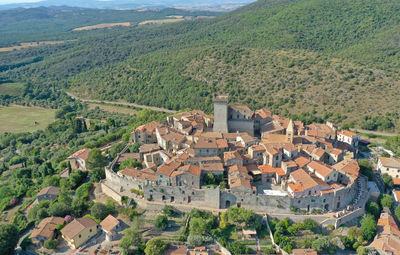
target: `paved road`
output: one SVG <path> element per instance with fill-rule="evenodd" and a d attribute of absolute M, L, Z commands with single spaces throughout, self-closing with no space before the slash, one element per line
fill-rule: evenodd
<path fill-rule="evenodd" d="M 103 100 L 83 99 L 79 98 L 72 94 L 68 92 L 64 92 L 73 99 L 83 101 L 81 102 L 96 103 L 102 103 L 106 104 L 124 106 L 129 106 L 144 109 L 151 109 L 151 110 L 163 112 L 168 113 L 176 113 L 176 111 L 167 109 L 165 108 L 154 107 L 152 106 L 141 105 L 133 103 L 118 102 L 112 101 Z"/>
<path fill-rule="evenodd" d="M 365 130 L 361 129 L 357 129 L 351 128 L 350 130 L 354 132 L 366 133 L 367 134 L 372 134 L 380 136 L 395 136 L 398 134 L 394 133 L 390 133 L 375 131 Z"/>

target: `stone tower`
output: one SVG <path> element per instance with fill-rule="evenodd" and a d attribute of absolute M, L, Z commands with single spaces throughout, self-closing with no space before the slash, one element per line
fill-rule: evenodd
<path fill-rule="evenodd" d="M 294 131 L 294 125 L 292 120 L 291 119 L 286 130 L 286 141 L 290 143 L 293 143 Z"/>
<path fill-rule="evenodd" d="M 213 131 L 216 132 L 228 133 L 228 96 L 216 96 L 214 99 L 214 122 Z"/>

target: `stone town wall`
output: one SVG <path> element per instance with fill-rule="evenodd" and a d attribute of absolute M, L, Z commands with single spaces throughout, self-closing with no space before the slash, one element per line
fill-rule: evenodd
<path fill-rule="evenodd" d="M 122 204 L 122 195 L 112 188 L 105 183 L 103 181 L 100 185 L 101 189 L 102 192 L 116 201 L 121 204 Z"/>
<path fill-rule="evenodd" d="M 151 186 L 145 186 L 143 190 L 144 192 L 144 198 L 151 201 L 164 202 L 172 202 L 182 204 L 189 204 L 195 207 L 207 207 L 212 208 L 219 209 L 220 192 L 219 188 L 213 189 L 197 189 L 189 187 L 185 187 L 173 186 L 169 187 Z"/>
<path fill-rule="evenodd" d="M 309 212 L 313 209 L 325 209 L 330 211 L 341 210 L 353 201 L 357 193 L 357 186 L 356 184 L 319 196 L 308 196 L 300 198 L 293 198 L 289 196 L 284 197 L 280 196 L 269 196 L 262 194 L 255 194 L 247 192 L 241 192 L 229 190 L 221 190 L 218 188 L 206 188 L 198 189 L 185 186 L 169 186 L 164 187 L 158 186 L 145 186 L 142 182 L 133 180 L 133 179 L 118 175 L 113 171 L 106 167 L 106 179 L 108 184 L 115 192 L 120 193 L 131 194 L 130 190 L 133 189 L 143 190 L 145 199 L 158 202 L 165 202 L 202 207 L 206 207 L 218 209 L 225 209 L 231 206 L 235 206 L 239 205 L 243 207 L 257 212 L 274 213 L 282 212 L 289 213 L 292 206 Z M 111 197 L 116 196 L 113 193 Z"/>
<path fill-rule="evenodd" d="M 269 196 L 262 194 L 254 194 L 243 192 L 233 192 L 229 190 L 225 190 L 221 192 L 221 208 L 225 209 L 231 206 L 240 206 L 258 212 L 289 212 L 290 208 L 291 198 L 287 196 L 288 197 L 276 196 Z"/>
<path fill-rule="evenodd" d="M 320 196 L 307 196 L 299 198 L 292 198 L 291 206 L 298 208 L 302 210 L 310 211 L 313 209 L 323 209 L 331 211 L 334 211 L 343 209 L 353 201 L 357 193 L 357 185 L 354 183 L 353 185 L 336 190 L 330 193 L 323 194 Z"/>
<path fill-rule="evenodd" d="M 365 212 L 364 208 L 359 208 L 337 219 L 335 224 L 335 228 L 336 228 L 340 227 L 340 225 L 344 224 L 357 218 L 363 216 Z"/>

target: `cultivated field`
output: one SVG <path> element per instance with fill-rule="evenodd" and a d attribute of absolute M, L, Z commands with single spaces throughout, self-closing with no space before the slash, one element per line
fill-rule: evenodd
<path fill-rule="evenodd" d="M 134 110 L 127 107 L 118 106 L 101 104 L 91 103 L 88 104 L 89 109 L 93 109 L 97 107 L 98 107 L 102 110 L 115 113 L 120 113 L 124 114 L 135 115 L 137 112 Z"/>
<path fill-rule="evenodd" d="M 20 132 L 30 132 L 41 129 L 45 128 L 49 124 L 54 121 L 54 114 L 55 110 L 36 107 L 27 107 L 14 105 L 7 107 L 0 107 L 0 133 L 6 131 L 15 133 Z"/>
<path fill-rule="evenodd" d="M 119 26 L 122 26 L 127 27 L 132 25 L 132 23 L 128 22 L 123 22 L 119 23 L 106 23 L 89 26 L 79 27 L 72 30 L 75 31 L 79 31 L 92 30 L 96 29 L 111 28 Z"/>
<path fill-rule="evenodd" d="M 18 45 L 14 46 L 4 47 L 0 48 L 0 52 L 7 52 L 15 50 L 20 50 L 25 48 L 42 46 L 45 45 L 50 45 L 61 44 L 65 42 L 63 41 L 44 41 L 40 42 L 35 42 L 21 43 Z"/>
<path fill-rule="evenodd" d="M 0 95 L 6 95 L 17 96 L 22 94 L 24 88 L 24 84 L 22 83 L 0 83 Z"/>
<path fill-rule="evenodd" d="M 144 21 L 139 23 L 139 25 L 143 25 L 156 24 L 162 24 L 175 22 L 184 21 L 184 19 L 182 18 L 177 18 L 173 19 L 166 19 L 154 20 L 150 20 Z"/>

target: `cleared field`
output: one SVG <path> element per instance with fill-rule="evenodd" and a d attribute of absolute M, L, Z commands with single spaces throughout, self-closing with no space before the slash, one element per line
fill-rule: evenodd
<path fill-rule="evenodd" d="M 108 105 L 92 103 L 89 103 L 88 105 L 89 109 L 93 109 L 97 107 L 98 107 L 102 110 L 115 113 L 120 113 L 124 114 L 135 115 L 137 112 L 135 110 L 125 107 L 116 106 L 112 105 Z"/>
<path fill-rule="evenodd" d="M 22 83 L 1 83 L 0 86 L 0 95 L 6 95 L 17 96 L 22 94 L 24 88 L 24 84 Z"/>
<path fill-rule="evenodd" d="M 180 15 L 170 15 L 165 17 L 170 18 L 181 19 L 185 17 L 181 15 Z"/>
<path fill-rule="evenodd" d="M 63 41 L 44 41 L 40 42 L 35 42 L 21 43 L 18 45 L 14 46 L 4 47 L 0 48 L 0 52 L 7 52 L 15 50 L 20 50 L 24 48 L 35 47 L 46 45 L 50 45 L 61 44 L 65 42 Z"/>
<path fill-rule="evenodd" d="M 80 27 L 73 29 L 73 31 L 77 31 L 92 30 L 96 29 L 111 28 L 118 26 L 122 26 L 127 27 L 132 25 L 132 23 L 128 22 L 123 22 L 119 23 L 106 23 L 89 26 Z"/>
<path fill-rule="evenodd" d="M 36 107 L 29 107 L 19 106 L 13 105 L 15 106 L 4 107 L 0 107 L 0 132 L 4 132 L 6 131 L 15 133 L 20 132 L 30 132 L 41 129 L 45 128 L 46 126 L 54 121 L 54 114 L 55 110 Z"/>
<path fill-rule="evenodd" d="M 182 18 L 177 18 L 173 19 L 166 19 L 154 20 L 150 20 L 144 21 L 139 23 L 139 25 L 143 25 L 156 24 L 162 24 L 176 22 L 184 21 L 184 19 Z"/>

